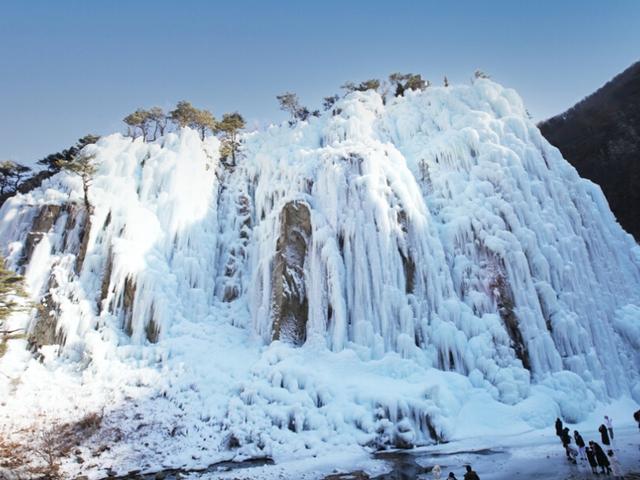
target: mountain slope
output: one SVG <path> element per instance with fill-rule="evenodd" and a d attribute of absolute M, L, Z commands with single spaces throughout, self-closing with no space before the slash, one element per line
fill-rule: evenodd
<path fill-rule="evenodd" d="M 42 364 L 25 351 L 26 341 L 14 341 L 0 362 L 3 429 L 15 430 L 43 412 L 62 419 L 105 408 L 104 429 L 81 446 L 89 451 L 101 442 L 112 442 L 111 449 L 99 452 L 94 467 L 157 469 L 159 465 L 203 465 L 227 458 L 311 456 L 336 448 L 406 446 L 474 435 L 497 427 L 506 433 L 549 426 L 559 413 L 569 420 L 580 420 L 597 402 L 625 395 L 640 397 L 639 362 L 640 249 L 615 221 L 599 188 L 580 177 L 527 118 L 518 94 L 485 79 L 472 85 L 410 92 L 385 104 L 376 92 L 352 93 L 321 118 L 243 136 L 243 160 L 233 168 L 220 163 L 216 138 L 201 139 L 187 128 L 150 144 L 113 134 L 88 147 L 100 166 L 89 192 L 92 212 L 84 211 L 80 180 L 62 173 L 44 182 L 40 189 L 11 199 L 0 210 L 0 240 L 13 266 L 24 272 L 32 297 L 44 304 L 36 316 L 15 316 L 12 327 L 27 327 Z M 89 471 L 91 467 L 68 462 L 68 472 Z"/>
<path fill-rule="evenodd" d="M 551 143 L 559 148 L 564 156 L 578 171 L 580 175 L 593 181 L 601 186 L 614 214 L 624 228 L 639 240 L 640 236 L 640 160 L 640 61 L 617 76 L 597 91 L 577 104 L 566 112 L 539 124 L 540 131 Z"/>

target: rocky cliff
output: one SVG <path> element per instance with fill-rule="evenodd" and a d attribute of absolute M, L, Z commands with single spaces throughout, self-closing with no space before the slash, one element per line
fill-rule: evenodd
<path fill-rule="evenodd" d="M 600 185 L 616 217 L 624 228 L 639 240 L 640 236 L 640 139 L 640 61 L 614 78 L 600 89 L 577 104 L 566 112 L 539 124 L 542 133 L 549 142 L 559 148 L 563 155 L 578 171 L 580 175 L 591 180 Z"/>

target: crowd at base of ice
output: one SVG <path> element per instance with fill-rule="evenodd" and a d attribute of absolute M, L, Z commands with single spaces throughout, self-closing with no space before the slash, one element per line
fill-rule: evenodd
<path fill-rule="evenodd" d="M 537 440 L 538 445 L 527 445 L 521 449 L 539 452 L 539 465 L 529 465 L 517 461 L 518 454 L 503 463 L 499 460 L 494 463 L 490 456 L 477 458 L 480 476 L 484 480 L 490 479 L 517 478 L 525 479 L 532 478 L 585 478 L 595 475 L 604 475 L 617 479 L 624 479 L 626 474 L 633 472 L 640 474 L 640 409 L 633 413 L 634 427 L 629 422 L 630 418 L 626 418 L 620 431 L 614 430 L 613 419 L 608 415 L 603 416 L 603 423 L 596 429 L 588 428 L 589 421 L 583 422 L 579 425 L 573 425 L 573 434 L 570 434 L 570 429 L 558 418 L 555 425 L 555 432 L 564 450 L 566 461 L 557 456 L 551 456 L 548 451 L 545 455 L 540 448 L 548 444 L 548 440 Z M 444 473 L 445 469 L 439 465 L 435 465 L 430 474 L 434 480 L 458 478 L 454 472 L 450 472 L 447 477 Z M 477 479 L 478 475 L 474 471 L 471 475 L 464 474 L 464 480 Z M 585 432 L 586 442 L 577 427 Z M 548 472 L 549 467 L 554 468 L 556 473 Z M 518 447 L 511 446 L 512 455 Z M 598 437 L 598 441 L 589 439 Z M 595 420 L 594 415 L 589 420 Z M 457 464 L 458 469 L 463 467 Z"/>
<path fill-rule="evenodd" d="M 469 464 L 465 466 L 464 480 L 480 480 L 479 476 L 473 469 Z M 432 472 L 434 480 L 440 480 L 442 477 L 442 468 L 438 464 L 433 467 Z M 447 476 L 447 480 L 458 480 L 454 472 L 450 472 Z"/>
<path fill-rule="evenodd" d="M 599 417 L 602 423 L 596 430 L 598 414 L 606 410 L 606 406 L 599 407 L 596 414 L 590 415 L 586 421 L 568 427 L 558 418 L 555 425 L 555 433 L 563 447 L 565 459 L 556 454 L 558 450 L 548 432 L 544 434 L 525 434 L 513 439 L 513 443 L 509 444 L 503 440 L 482 445 L 494 445 L 494 450 L 499 451 L 501 446 L 506 447 L 509 454 L 505 459 L 498 459 L 489 455 L 458 458 L 458 461 L 474 461 L 474 466 L 483 480 L 501 480 L 505 478 L 518 478 L 525 480 L 532 478 L 566 479 L 589 478 L 595 475 L 605 475 L 610 478 L 623 479 L 629 473 L 640 474 L 640 410 L 633 411 L 633 424 L 629 408 L 634 406 L 631 401 L 626 408 L 617 410 L 617 414 L 625 416 L 620 418 L 620 428 L 614 428 L 612 416 L 606 415 Z M 459 478 L 452 472 L 446 477 L 444 467 L 436 465 L 429 475 L 435 480 L 442 478 Z M 456 467 L 461 470 L 459 462 Z M 455 450 L 456 446 L 448 449 Z"/>
<path fill-rule="evenodd" d="M 442 480 L 451 472 L 460 480 L 464 479 L 465 466 L 469 464 L 482 480 L 531 480 L 536 479 L 559 480 L 599 478 L 601 474 L 593 474 L 587 460 L 583 460 L 578 456 L 576 463 L 568 460 L 553 429 L 535 430 L 513 434 L 502 434 L 499 427 L 492 433 L 487 433 L 470 424 L 464 437 L 447 443 L 428 447 L 421 447 L 407 451 L 428 473 L 420 474 L 416 480 L 435 480 L 438 464 Z M 341 474 L 347 479 L 349 472 L 362 471 L 372 478 L 404 478 L 394 464 L 351 449 L 341 449 L 340 452 L 328 451 L 321 456 L 305 460 L 283 459 L 275 465 L 256 467 L 242 470 L 242 476 L 235 472 L 223 472 L 212 475 L 195 475 L 191 478 L 206 480 L 228 480 L 239 477 L 254 480 L 296 479 L 301 480 L 320 480 L 329 475 Z M 615 437 L 610 446 L 619 462 L 622 475 L 634 473 L 640 476 L 640 432 L 638 424 L 632 418 L 633 412 L 638 409 L 638 404 L 630 400 L 620 400 L 609 404 L 599 404 L 582 422 L 569 425 L 571 429 L 580 431 L 586 440 L 600 439 L 600 433 L 596 428 L 606 414 L 616 419 Z M 489 408 L 485 415 L 497 420 Z"/>
<path fill-rule="evenodd" d="M 574 464 L 577 464 L 578 455 L 581 460 L 588 461 L 591 468 L 592 473 L 611 474 L 617 478 L 622 478 L 622 471 L 620 463 L 615 452 L 614 442 L 615 436 L 613 426 L 613 420 L 608 415 L 604 415 L 604 421 L 598 429 L 603 447 L 597 441 L 589 440 L 587 444 L 578 430 L 574 430 L 573 434 L 573 438 L 575 442 L 575 449 L 572 444 L 572 440 L 569 427 L 563 427 L 563 422 L 557 417 L 555 424 L 556 435 L 559 437 L 564 449 L 568 460 Z M 640 409 L 634 412 L 634 420 L 637 421 L 640 429 Z"/>

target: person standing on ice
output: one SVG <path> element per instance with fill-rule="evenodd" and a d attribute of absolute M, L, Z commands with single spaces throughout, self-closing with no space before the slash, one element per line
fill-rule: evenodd
<path fill-rule="evenodd" d="M 557 418 L 555 423 L 556 435 L 560 438 L 562 439 L 563 427 L 563 422 L 559 419 L 561 418 Z"/>
<path fill-rule="evenodd" d="M 601 468 L 601 473 L 605 473 L 610 474 L 611 472 L 610 463 L 607 456 L 601 446 L 595 442 L 591 441 L 589 443 L 594 452 L 597 463 Z"/>
<path fill-rule="evenodd" d="M 610 443 L 609 435 L 607 429 L 607 428 L 603 423 L 598 429 L 601 435 L 601 437 L 602 443 L 608 446 Z"/>
<path fill-rule="evenodd" d="M 441 478 L 441 468 L 437 463 L 433 468 L 432 470 L 433 476 L 435 480 L 440 480 Z"/>
<path fill-rule="evenodd" d="M 562 444 L 565 450 L 566 455 L 569 460 L 572 460 L 570 449 L 571 437 L 569 432 L 570 432 L 568 427 L 565 427 L 562 432 L 561 438 Z"/>
<path fill-rule="evenodd" d="M 624 477 L 623 476 L 622 469 L 616 455 L 615 456 L 613 450 L 609 450 L 607 453 L 609 458 L 609 461 L 611 465 L 612 474 L 617 478 L 623 479 Z"/>
<path fill-rule="evenodd" d="M 574 439 L 577 447 L 578 447 L 581 459 L 585 460 L 585 443 L 582 437 L 578 431 L 574 429 Z"/>
<path fill-rule="evenodd" d="M 480 480 L 480 479 L 477 473 L 473 470 L 472 469 L 470 465 L 466 465 L 466 472 L 464 475 L 464 480 Z"/>
<path fill-rule="evenodd" d="M 605 415 L 604 417 L 606 426 L 611 440 L 615 439 L 614 438 L 614 435 L 612 423 L 612 419 L 609 417 Z"/>
<path fill-rule="evenodd" d="M 596 459 L 595 454 L 591 446 L 591 442 L 590 441 L 589 447 L 586 447 L 585 451 L 589 463 L 591 467 L 592 473 L 597 474 L 597 468 L 598 464 Z"/>

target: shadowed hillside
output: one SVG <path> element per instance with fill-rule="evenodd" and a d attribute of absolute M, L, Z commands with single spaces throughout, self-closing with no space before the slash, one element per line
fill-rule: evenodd
<path fill-rule="evenodd" d="M 602 188 L 612 210 L 623 227 L 638 240 L 640 239 L 640 142 L 640 62 L 637 62 L 594 93 L 577 104 L 566 112 L 539 124 L 540 130 L 549 141 L 560 149 L 565 159 L 572 163 L 581 175 L 599 184 Z"/>

